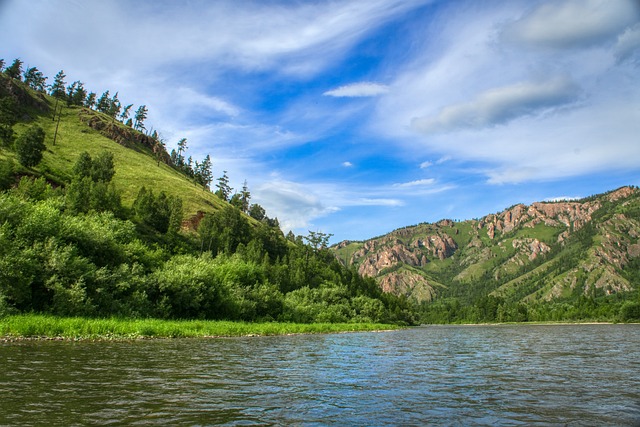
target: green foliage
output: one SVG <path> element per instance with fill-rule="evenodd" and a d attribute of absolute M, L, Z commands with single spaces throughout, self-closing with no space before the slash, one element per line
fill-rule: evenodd
<path fill-rule="evenodd" d="M 23 62 L 18 58 L 14 60 L 14 62 L 10 66 L 6 68 L 4 72 L 11 78 L 19 80 L 21 79 L 22 71 L 22 66 Z"/>
<path fill-rule="evenodd" d="M 30 126 L 25 132 L 16 139 L 15 144 L 16 153 L 19 161 L 23 166 L 30 167 L 38 165 L 42 159 L 44 150 L 46 149 L 44 142 L 45 134 L 44 130 L 38 126 Z"/>
<path fill-rule="evenodd" d="M 47 77 L 44 77 L 43 73 L 35 67 L 31 67 L 24 72 L 24 82 L 28 85 L 33 89 L 41 92 L 45 91 Z"/>
<path fill-rule="evenodd" d="M 624 322 L 640 322 L 640 302 L 634 301 L 626 301 L 620 308 L 620 319 Z"/>
<path fill-rule="evenodd" d="M 0 191 L 5 190 L 10 188 L 14 181 L 14 175 L 15 167 L 14 163 L 12 159 L 6 160 L 0 160 Z"/>
<path fill-rule="evenodd" d="M 79 339 L 126 340 L 151 337 L 166 338 L 189 337 L 217 337 L 260 336 L 338 332 L 390 330 L 399 327 L 385 324 L 350 323 L 336 324 L 302 324 L 269 322 L 261 323 L 254 323 L 223 321 L 139 319 L 105 318 L 96 319 L 77 317 L 65 317 L 28 314 L 30 315 L 8 315 L 0 324 L 0 336 L 9 337 L 57 337 L 75 340 Z"/>
<path fill-rule="evenodd" d="M 14 99 L 8 96 L 6 97 L 0 97 L 0 124 L 8 126 L 9 130 L 17 121 L 18 107 Z M 4 143 L 7 144 L 7 140 L 4 140 Z"/>
<path fill-rule="evenodd" d="M 168 196 L 162 191 L 156 197 L 152 190 L 147 190 L 146 187 L 142 187 L 139 192 L 133 206 L 134 211 L 138 220 L 143 223 L 161 233 L 166 233 L 170 231 L 174 234 L 179 230 L 183 215 L 181 198 L 173 196 Z"/>
<path fill-rule="evenodd" d="M 55 75 L 53 84 L 52 84 L 50 93 L 53 97 L 58 98 L 64 98 L 66 95 L 65 90 L 66 84 L 65 80 L 66 76 L 63 70 L 61 70 Z"/>

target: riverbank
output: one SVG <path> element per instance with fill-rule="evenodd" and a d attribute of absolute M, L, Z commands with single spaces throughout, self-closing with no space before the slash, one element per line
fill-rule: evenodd
<path fill-rule="evenodd" d="M 0 341 L 35 340 L 121 340 L 155 338 L 199 338 L 257 336 L 330 333 L 392 330 L 402 328 L 396 325 L 368 323 L 322 323 L 304 324 L 271 322 L 257 323 L 222 321 L 192 320 L 128 319 L 111 318 L 103 319 L 72 317 L 62 317 L 32 314 L 9 316 L 0 319 Z"/>

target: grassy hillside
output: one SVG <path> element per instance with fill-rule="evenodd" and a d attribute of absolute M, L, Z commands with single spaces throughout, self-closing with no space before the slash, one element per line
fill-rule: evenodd
<path fill-rule="evenodd" d="M 28 119 L 18 123 L 13 127 L 17 138 L 29 126 L 36 124 L 45 130 L 47 148 L 40 164 L 32 170 L 22 169 L 23 173 L 41 174 L 51 181 L 61 185 L 70 181 L 72 168 L 81 152 L 86 151 L 93 157 L 105 150 L 112 152 L 114 156 L 116 174 L 112 180 L 122 193 L 124 207 L 130 207 L 142 186 L 183 198 L 185 217 L 194 216 L 198 211 L 211 212 L 218 210 L 226 204 L 211 192 L 193 182 L 181 172 L 162 162 L 157 162 L 150 148 L 136 142 L 135 137 L 138 132 L 103 114 L 84 107 L 74 106 L 67 106 L 65 102 L 57 102 L 57 110 L 61 109 L 59 125 L 56 115 L 55 122 L 52 118 L 56 100 L 49 96 L 25 88 L 34 97 L 43 100 L 47 108 L 44 110 L 26 107 Z M 132 135 L 125 146 L 114 141 L 88 125 L 88 121 L 93 117 L 122 129 L 123 133 Z M 14 153 L 0 147 L 0 158 L 15 158 Z M 0 80 L 6 78 L 0 72 Z M 57 127 L 57 136 L 54 142 Z"/>
<path fill-rule="evenodd" d="M 413 307 L 407 300 L 383 293 L 374 282 L 339 264 L 323 245 L 305 245 L 301 237 L 286 240 L 276 221 L 233 198 L 227 203 L 196 182 L 209 182 L 208 168 L 185 166 L 178 155 L 171 158 L 154 137 L 142 134 L 112 118 L 115 110 L 108 116 L 84 106 L 68 106 L 64 99 L 75 99 L 62 94 L 60 104 L 42 92 L 31 90 L 20 79 L 0 75 L 0 318 L 27 313 L 40 313 L 61 316 L 231 320 L 297 323 L 415 323 Z M 202 212 L 187 231 L 182 220 Z M 82 95 L 78 104 L 87 104 Z"/>

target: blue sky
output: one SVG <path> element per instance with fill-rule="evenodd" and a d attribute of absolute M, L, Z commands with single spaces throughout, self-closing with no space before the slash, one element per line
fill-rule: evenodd
<path fill-rule="evenodd" d="M 149 106 L 148 126 L 158 130 L 172 148 L 182 136 L 188 138 L 188 154 L 199 160 L 210 153 L 216 178 L 226 169 L 233 187 L 240 188 L 246 178 L 254 201 L 280 220 L 283 230 L 305 235 L 310 230 L 334 234 L 332 241 L 368 239 L 399 227 L 448 218 L 465 220 L 497 212 L 517 203 L 587 196 L 626 185 L 640 185 L 640 6 L 635 0 L 469 1 L 386 0 L 336 1 L 96 1 L 0 0 L 0 57 L 9 63 L 19 56 L 27 66 L 36 66 L 50 78 L 63 68 L 69 83 L 80 79 L 91 92 L 118 91 L 122 103 Z"/>

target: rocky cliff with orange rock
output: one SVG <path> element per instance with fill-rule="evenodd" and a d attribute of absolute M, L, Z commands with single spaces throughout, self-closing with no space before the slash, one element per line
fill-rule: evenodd
<path fill-rule="evenodd" d="M 383 291 L 406 296 L 419 301 L 429 301 L 440 297 L 470 293 L 485 293 L 513 300 L 550 300 L 579 295 L 612 294 L 629 292 L 636 289 L 634 275 L 629 269 L 635 267 L 640 256 L 640 191 L 634 187 L 623 187 L 614 191 L 580 200 L 545 202 L 537 202 L 530 205 L 518 204 L 496 214 L 491 214 L 476 220 L 461 221 L 443 220 L 436 223 L 425 223 L 396 230 L 386 235 L 362 242 L 342 242 L 332 248 L 341 262 L 355 266 L 362 275 L 376 278 Z"/>

